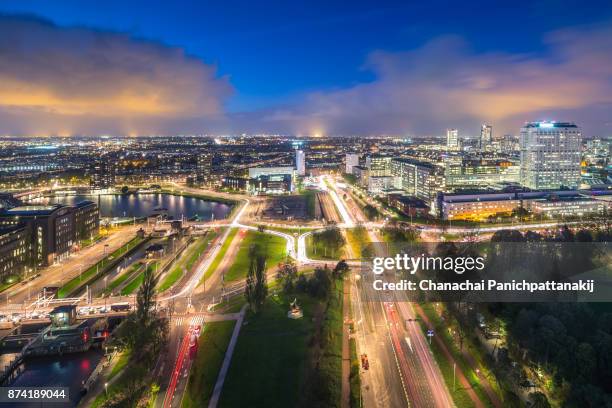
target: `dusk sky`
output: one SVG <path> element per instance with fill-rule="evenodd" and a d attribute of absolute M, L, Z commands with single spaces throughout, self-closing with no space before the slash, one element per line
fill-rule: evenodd
<path fill-rule="evenodd" d="M 270 133 L 341 135 L 393 134 L 403 136 L 442 135 L 447 127 L 457 127 L 464 136 L 477 134 L 480 122 L 492 123 L 495 134 L 517 133 L 523 122 L 542 119 L 576 121 L 588 136 L 612 136 L 612 5 L 610 1 L 455 2 L 263 1 L 259 2 L 217 1 L 107 1 L 103 2 L 2 0 L 0 10 L 0 134 L 37 135 L 111 134 Z"/>

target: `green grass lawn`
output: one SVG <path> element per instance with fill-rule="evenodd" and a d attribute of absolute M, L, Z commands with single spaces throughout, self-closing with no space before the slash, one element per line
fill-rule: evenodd
<path fill-rule="evenodd" d="M 158 287 L 158 292 L 162 292 L 173 286 L 183 275 L 184 271 L 190 271 L 194 266 L 208 247 L 210 242 L 219 234 L 211 229 L 205 236 L 197 238 L 185 251 L 179 259 L 175 263 L 170 273 L 166 274 L 163 280 Z"/>
<path fill-rule="evenodd" d="M 345 230 L 346 233 L 347 243 L 351 248 L 353 252 L 354 258 L 360 259 L 362 256 L 362 247 L 369 245 L 369 239 L 366 230 L 363 228 L 359 230 L 353 229 L 349 229 Z"/>
<path fill-rule="evenodd" d="M 108 376 L 107 381 L 109 381 L 124 369 L 129 361 L 130 355 L 131 353 L 128 351 L 124 351 L 120 353 L 120 354 L 117 361 L 113 367 L 111 371 Z"/>
<path fill-rule="evenodd" d="M 344 249 L 342 248 L 335 253 L 328 251 L 326 253 L 326 249 L 322 244 L 314 245 L 312 235 L 306 237 L 306 249 L 308 258 L 312 259 L 327 260 L 340 260 L 344 255 Z"/>
<path fill-rule="evenodd" d="M 299 399 L 300 387 L 306 371 L 308 351 L 308 340 L 313 329 L 312 321 L 314 301 L 309 298 L 299 300 L 304 312 L 304 318 L 297 320 L 287 319 L 288 302 L 280 298 L 269 298 L 263 311 L 257 317 L 248 317 L 248 324 L 242 328 L 220 399 L 219 407 L 239 407 L 254 406 L 277 407 L 295 407 Z"/>
<path fill-rule="evenodd" d="M 205 325 L 198 341 L 198 352 L 192 367 L 188 381 L 187 390 L 184 397 L 182 407 L 184 408 L 199 407 L 207 407 L 231 337 L 235 325 L 235 321 L 223 321 L 221 322 L 213 322 Z"/>
<path fill-rule="evenodd" d="M 139 244 L 143 239 L 139 237 L 135 237 L 127 243 L 119 248 L 109 255 L 90 267 L 79 275 L 69 281 L 60 288 L 58 292 L 58 298 L 62 298 L 67 296 L 85 282 L 86 282 L 92 279 L 100 272 L 113 260 L 125 254 L 130 249 Z"/>
<path fill-rule="evenodd" d="M 128 295 L 133 293 L 138 290 L 144 279 L 144 268 L 134 279 L 121 290 L 121 295 Z M 148 268 L 155 271 L 159 266 L 159 261 L 149 264 Z"/>
<path fill-rule="evenodd" d="M 251 245 L 256 245 L 267 254 L 267 267 L 271 268 L 275 266 L 281 261 L 285 259 L 287 255 L 286 250 L 286 243 L 285 239 L 281 237 L 252 230 L 248 230 L 241 242 L 234 261 L 228 270 L 225 275 L 225 281 L 232 281 L 241 279 L 246 277 L 248 271 L 250 258 L 249 253 Z"/>
<path fill-rule="evenodd" d="M 321 321 L 320 338 L 325 345 L 320 351 L 318 376 L 325 380 L 321 382 L 307 381 L 315 371 L 311 364 L 313 353 L 312 341 L 316 332 L 313 318 L 318 310 L 322 314 L 324 310 L 324 302 L 303 294 L 281 295 L 269 297 L 263 310 L 257 315 L 247 314 L 246 324 L 242 327 L 220 400 L 219 407 L 279 407 L 314 406 L 339 407 L 341 396 L 341 350 L 342 328 L 341 291 L 340 283 L 334 300 L 330 301 L 330 306 Z M 293 320 L 286 318 L 290 303 L 296 296 L 304 314 L 303 319 Z M 327 395 L 325 404 L 312 402 L 316 398 L 313 392 L 315 385 L 323 388 L 317 395 Z"/>
<path fill-rule="evenodd" d="M 143 267 L 142 263 L 136 262 L 130 266 L 127 270 L 122 273 L 117 277 L 109 284 L 104 292 L 105 294 L 110 293 L 115 289 L 121 285 L 127 280 L 139 269 Z"/>
<path fill-rule="evenodd" d="M 13 286 L 18 283 L 22 279 L 17 275 L 12 275 L 5 277 L 3 281 L 0 284 L 0 292 L 1 292 Z"/>
<path fill-rule="evenodd" d="M 226 253 L 238 230 L 237 228 L 232 228 L 214 260 L 212 262 L 201 280 L 198 284 L 198 286 L 202 285 L 206 279 L 208 279 L 213 272 L 217 269 L 221 261 L 225 256 Z M 222 235 L 225 232 L 222 230 L 218 233 Z"/>

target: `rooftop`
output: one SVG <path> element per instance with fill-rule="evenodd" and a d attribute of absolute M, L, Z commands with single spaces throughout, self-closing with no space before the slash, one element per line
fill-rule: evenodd
<path fill-rule="evenodd" d="M 545 121 L 541 121 L 539 122 L 527 122 L 524 127 L 527 128 L 545 128 L 543 129 L 550 128 L 575 128 L 579 127 L 573 122 L 567 122 Z"/>
<path fill-rule="evenodd" d="M 6 214 L 11 215 L 23 216 L 44 215 L 49 215 L 60 208 L 64 207 L 63 205 L 57 204 L 55 205 L 41 205 L 21 206 L 10 209 L 6 211 Z"/>

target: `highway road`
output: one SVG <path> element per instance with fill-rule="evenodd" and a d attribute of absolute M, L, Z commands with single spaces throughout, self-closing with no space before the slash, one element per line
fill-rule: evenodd
<path fill-rule="evenodd" d="M 353 303 L 358 311 L 357 338 L 359 353 L 367 353 L 370 367 L 362 376 L 362 390 L 365 406 L 388 407 L 410 406 L 415 407 L 452 407 L 453 403 L 441 373 L 430 350 L 422 330 L 414 319 L 415 314 L 407 299 L 401 299 L 374 289 L 371 283 L 374 275 L 364 264 L 353 282 L 355 290 L 351 291 L 354 295 Z M 327 179 L 335 202 L 343 216 L 345 225 L 354 225 L 351 214 L 359 220 L 365 219 L 359 207 L 351 200 L 347 203 L 338 193 L 333 179 Z M 383 242 L 371 226 L 368 230 L 370 242 Z M 374 245 L 374 251 L 381 251 L 382 247 Z"/>

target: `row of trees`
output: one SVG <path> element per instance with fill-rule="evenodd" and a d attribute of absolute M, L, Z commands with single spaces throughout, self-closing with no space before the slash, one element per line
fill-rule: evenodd
<path fill-rule="evenodd" d="M 326 228 L 322 231 L 316 232 L 312 234 L 312 241 L 315 254 L 322 250 L 324 256 L 329 257 L 327 256 L 335 257 L 345 244 L 345 240 L 340 230 L 337 226 L 333 225 Z"/>
<path fill-rule="evenodd" d="M 284 293 L 289 294 L 296 292 L 301 293 L 306 293 L 316 298 L 323 299 L 327 297 L 335 281 L 344 277 L 349 270 L 348 264 L 343 260 L 339 261 L 334 268 L 330 270 L 327 265 L 315 268 L 314 272 L 309 276 L 302 274 L 298 274 L 297 267 L 292 260 L 288 260 L 280 264 L 278 269 L 277 278 Z"/>
<path fill-rule="evenodd" d="M 601 223 L 591 228 L 582 228 L 575 232 L 570 229 L 567 225 L 550 233 L 541 233 L 529 230 L 523 233 L 517 230 L 500 230 L 495 232 L 491 239 L 492 242 L 537 242 L 541 241 L 560 242 L 609 242 L 612 238 L 612 226 L 608 223 Z"/>
<path fill-rule="evenodd" d="M 563 405 L 569 407 L 612 407 L 612 310 L 608 304 L 577 303 L 494 303 L 488 305 L 488 311 L 504 320 L 508 329 L 510 351 L 514 348 L 515 355 L 526 355 L 533 365 L 539 367 L 552 376 L 551 392 L 557 395 L 566 395 Z M 495 233 L 492 240 L 496 242 L 548 242 L 575 243 L 610 242 L 610 226 L 603 223 L 591 229 L 581 229 L 575 232 L 566 226 L 550 234 L 542 234 L 531 231 L 522 234 L 517 231 L 503 230 Z M 572 253 L 568 250 L 562 254 L 564 266 L 575 261 L 576 265 L 572 269 L 579 269 L 581 264 L 587 264 L 592 261 L 589 250 L 590 246 L 582 244 L 581 256 Z M 533 397 L 546 407 L 544 395 L 539 393 Z"/>
<path fill-rule="evenodd" d="M 122 375 L 119 390 L 110 394 L 102 406 L 109 407 L 128 407 L 137 406 L 147 391 L 151 372 L 157 359 L 167 344 L 168 334 L 168 320 L 158 315 L 155 305 L 156 289 L 158 278 L 154 273 L 153 269 L 147 268 L 143 274 L 143 281 L 137 293 L 136 309 L 118 329 L 116 340 L 122 348 L 129 350 L 129 364 Z"/>

